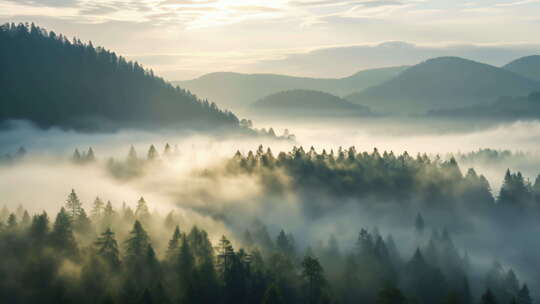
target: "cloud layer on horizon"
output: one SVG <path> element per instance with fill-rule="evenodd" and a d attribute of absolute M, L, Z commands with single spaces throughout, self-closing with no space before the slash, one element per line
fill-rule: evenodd
<path fill-rule="evenodd" d="M 77 36 L 85 41 L 92 40 L 95 45 L 101 45 L 142 63 L 170 80 L 186 79 L 214 71 L 259 72 L 325 77 L 345 76 L 361 69 L 383 66 L 413 64 L 431 57 L 453 55 L 498 65 L 520 56 L 538 52 L 540 41 L 534 30 L 540 23 L 540 1 L 536 0 L 461 0 L 457 1 L 435 0 L 262 0 L 255 3 L 244 0 L 0 0 L 0 22 L 32 22 L 68 36 Z M 415 44 L 388 44 L 384 41 L 407 41 Z"/>

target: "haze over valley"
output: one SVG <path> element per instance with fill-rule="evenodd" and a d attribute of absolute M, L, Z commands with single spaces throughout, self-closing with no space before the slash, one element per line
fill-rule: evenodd
<path fill-rule="evenodd" d="M 123 0 L 0 0 L 0 75 L 0 303 L 230 304 L 355 303 L 392 304 L 531 304 L 540 301 L 540 41 L 535 31 L 540 5 L 537 1 L 281 1 Z"/>

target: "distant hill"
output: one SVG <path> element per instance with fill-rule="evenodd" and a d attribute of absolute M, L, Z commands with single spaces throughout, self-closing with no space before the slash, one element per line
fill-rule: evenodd
<path fill-rule="evenodd" d="M 511 71 L 519 75 L 538 81 L 540 81 L 540 55 L 533 55 L 531 56 L 522 57 L 511 62 L 504 66 L 503 68 L 509 71 Z"/>
<path fill-rule="evenodd" d="M 393 67 L 362 71 L 355 74 L 349 77 L 338 79 L 328 79 L 306 78 L 269 74 L 245 74 L 222 72 L 208 74 L 196 79 L 187 81 L 172 82 L 200 96 L 214 101 L 223 107 L 235 110 L 242 109 L 248 106 L 257 100 L 266 96 L 283 91 L 299 89 L 323 91 L 334 95 L 343 96 L 383 82 L 394 77 L 407 67 Z"/>
<path fill-rule="evenodd" d="M 234 114 L 218 109 L 215 104 L 201 101 L 194 95 L 182 89 L 174 87 L 135 62 L 129 62 L 112 52 L 99 47 L 95 48 L 91 43 L 85 45 L 79 40 L 68 41 L 65 36 L 55 34 L 35 26 L 7 24 L 0 27 L 0 121 L 19 119 L 29 120 L 41 127 L 57 126 L 82 130 L 111 130 L 121 127 L 157 127 L 177 125 L 199 128 L 214 128 L 220 126 L 238 126 L 238 119 Z"/>
<path fill-rule="evenodd" d="M 277 93 L 270 95 L 259 100 L 250 107 L 250 112 L 259 115 L 272 116 L 277 115 L 282 116 L 286 116 L 290 115 L 297 116 L 341 117 L 348 116 L 361 116 L 374 115 L 368 107 L 353 104 L 341 98 L 324 92 L 309 90 L 292 90 Z"/>
<path fill-rule="evenodd" d="M 428 112 L 428 116 L 433 116 L 459 118 L 484 118 L 510 120 L 515 119 L 540 118 L 540 92 L 534 92 L 525 97 L 501 97 L 495 102 L 484 105 L 480 105 L 444 110 L 436 110 Z"/>
<path fill-rule="evenodd" d="M 423 62 L 404 71 L 391 80 L 346 97 L 349 101 L 368 106 L 375 111 L 401 113 L 422 113 L 430 110 L 454 108 L 491 102 L 501 96 L 523 96 L 540 87 L 539 83 L 501 68 L 456 57 L 440 57 Z"/>

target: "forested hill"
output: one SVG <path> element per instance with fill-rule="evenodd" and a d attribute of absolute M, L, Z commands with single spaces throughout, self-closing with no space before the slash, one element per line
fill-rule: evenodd
<path fill-rule="evenodd" d="M 226 106 L 236 111 L 243 109 L 256 101 L 269 95 L 284 91 L 301 89 L 302 90 L 314 90 L 328 93 L 339 96 L 347 95 L 375 85 L 380 84 L 396 76 L 408 67 L 402 66 L 367 70 L 361 71 L 351 76 L 344 78 L 309 78 L 270 74 L 246 74 L 222 72 L 208 74 L 196 79 L 186 81 L 174 82 L 180 85 L 203 97 L 208 98 Z"/>
<path fill-rule="evenodd" d="M 15 119 L 24 119 L 32 121 L 41 127 L 58 126 L 68 128 L 87 130 L 110 130 L 121 127 L 148 127 L 179 126 L 193 128 L 214 128 L 218 126 L 238 126 L 238 118 L 230 112 L 218 109 L 215 104 L 200 100 L 188 91 L 173 86 L 136 63 L 129 61 L 113 52 L 100 47 L 94 47 L 91 42 L 86 44 L 77 39 L 70 41 L 65 37 L 32 25 L 4 24 L 0 29 L 0 121 Z"/>
<path fill-rule="evenodd" d="M 259 100 L 251 106 L 251 113 L 263 115 L 277 115 L 281 116 L 288 115 L 292 115 L 296 117 L 309 116 L 329 117 L 360 116 L 372 116 L 373 114 L 368 107 L 360 105 L 353 104 L 339 97 L 324 92 L 308 90 L 292 90 L 273 94 Z"/>
<path fill-rule="evenodd" d="M 457 57 L 441 57 L 431 59 L 407 69 L 396 77 L 380 85 L 372 87 L 346 97 L 351 102 L 368 106 L 377 112 L 406 113 L 422 113 L 432 110 L 447 109 L 489 103 L 502 96 L 521 96 L 526 95 L 540 88 L 540 83 L 501 68 Z"/>

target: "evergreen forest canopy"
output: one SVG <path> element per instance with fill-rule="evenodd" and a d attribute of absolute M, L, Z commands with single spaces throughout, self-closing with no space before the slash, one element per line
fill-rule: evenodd
<path fill-rule="evenodd" d="M 140 197 L 134 210 L 124 203 L 121 209 L 115 209 L 110 202 L 96 197 L 88 213 L 76 192 L 72 189 L 60 210 L 52 220 L 46 212 L 31 215 L 21 206 L 11 211 L 4 207 L 0 212 L 0 269 L 4 275 L 0 277 L 0 296 L 7 303 L 255 303 L 354 303 L 362 302 L 386 304 L 405 303 L 508 303 L 531 304 L 532 300 L 529 288 L 511 268 L 506 268 L 496 261 L 486 273 L 479 273 L 466 254 L 456 246 L 448 230 L 435 231 L 427 238 L 424 218 L 419 214 L 408 229 L 417 240 L 426 239 L 426 243 L 416 249 L 412 257 L 402 252 L 392 235 L 383 235 L 377 228 L 372 231 L 361 229 L 355 242 L 342 249 L 333 234 L 326 242 L 303 249 L 296 245 L 295 236 L 282 230 L 275 236 L 271 236 L 263 222 L 255 220 L 234 243 L 224 236 L 213 243 L 205 231 L 197 226 L 187 227 L 182 224 L 182 215 L 171 211 L 164 217 L 151 211 L 145 199 Z M 170 236 L 168 240 L 162 238 L 165 233 Z"/>
<path fill-rule="evenodd" d="M 50 32 L 34 25 L 8 23 L 0 27 L 0 110 L 0 121 L 13 120 L 29 120 L 41 127 L 58 126 L 71 129 L 108 131 L 123 127 L 149 128 L 153 127 L 176 126 L 201 129 L 213 129 L 217 127 L 227 127 L 236 128 L 239 122 L 236 116 L 228 111 L 221 110 L 213 103 L 199 99 L 188 91 L 173 86 L 140 65 L 103 48 L 93 46 L 91 42 L 83 43 L 78 39 L 68 40 L 65 36 Z"/>
<path fill-rule="evenodd" d="M 353 147 L 346 149 L 339 148 L 338 152 L 322 150 L 319 154 L 312 146 L 307 153 L 302 147 L 296 147 L 290 152 L 281 152 L 275 157 L 269 148 L 265 152 L 261 145 L 255 152 L 249 151 L 245 157 L 238 151 L 227 166 L 229 175 L 246 174 L 266 180 L 264 185 L 269 185 L 269 191 L 278 192 L 290 187 L 303 198 L 304 207 L 307 213 L 314 216 L 323 216 L 341 204 L 347 204 L 351 199 L 364 207 L 379 209 L 383 206 L 390 206 L 390 210 L 398 208 L 400 213 L 406 210 L 421 210 L 443 212 L 447 215 L 447 221 L 457 229 L 467 223 L 467 218 L 461 218 L 459 214 L 475 215 L 498 221 L 509 221 L 523 225 L 538 221 L 540 214 L 540 174 L 533 183 L 524 178 L 520 172 L 513 173 L 507 169 L 499 195 L 495 197 L 487 179 L 472 168 L 463 174 L 455 158 L 443 160 L 438 156 L 431 158 L 424 153 L 413 157 L 406 152 L 396 156 L 392 151 L 380 153 L 376 148 L 372 153 L 359 152 Z M 480 154 L 469 154 L 469 157 L 489 155 L 489 149 Z M 289 178 L 286 183 L 279 176 L 283 171 Z M 509 153 L 502 152 L 501 157 Z"/>

